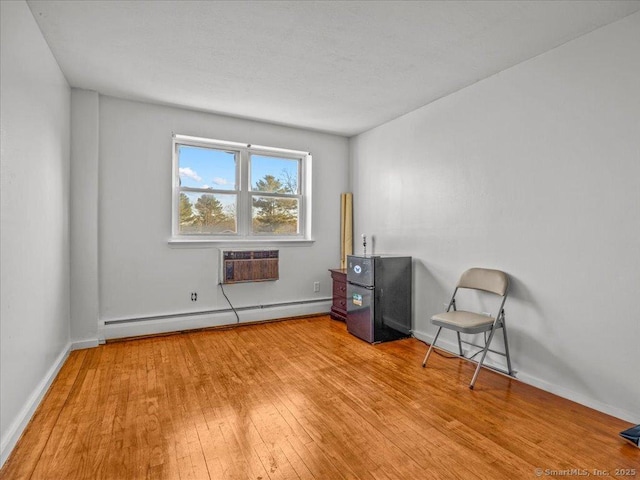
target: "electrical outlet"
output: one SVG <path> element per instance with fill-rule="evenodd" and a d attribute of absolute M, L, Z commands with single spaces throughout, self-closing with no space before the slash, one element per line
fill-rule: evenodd
<path fill-rule="evenodd" d="M 313 291 L 317 293 L 318 292 L 320 291 L 320 283 L 319 281 L 315 281 L 313 285 Z"/>
<path fill-rule="evenodd" d="M 196 302 L 198 297 L 198 296 L 197 292 L 191 292 L 191 300 L 192 302 Z"/>

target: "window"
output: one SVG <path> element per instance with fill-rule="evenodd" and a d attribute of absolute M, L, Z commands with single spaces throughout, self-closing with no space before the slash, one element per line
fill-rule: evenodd
<path fill-rule="evenodd" d="M 178 239 L 245 240 L 305 239 L 310 238 L 310 189 L 311 155 L 305 152 L 174 135 L 173 146 L 174 166 L 173 237 Z"/>

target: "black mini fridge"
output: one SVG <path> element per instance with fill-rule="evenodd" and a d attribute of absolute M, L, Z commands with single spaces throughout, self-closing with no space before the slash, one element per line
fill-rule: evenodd
<path fill-rule="evenodd" d="M 362 256 L 350 255 L 347 259 L 347 328 L 350 333 L 370 343 L 389 341 L 410 336 L 412 327 L 411 304 L 412 280 L 412 257 L 385 255 Z"/>

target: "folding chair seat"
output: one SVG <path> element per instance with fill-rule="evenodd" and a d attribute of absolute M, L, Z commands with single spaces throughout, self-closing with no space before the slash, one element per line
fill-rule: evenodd
<path fill-rule="evenodd" d="M 425 367 L 438 338 L 443 328 L 456 331 L 460 356 L 469 359 L 482 352 L 481 358 L 478 363 L 469 388 L 473 389 L 479 373 L 488 352 L 496 353 L 506 358 L 507 370 L 491 367 L 491 368 L 513 376 L 509 354 L 504 307 L 509 285 L 509 276 L 502 271 L 482 268 L 471 268 L 463 273 L 455 288 L 446 312 L 436 314 L 431 318 L 431 322 L 438 327 L 435 337 L 426 354 L 422 366 Z M 470 311 L 458 310 L 456 304 L 456 296 L 460 288 L 483 291 L 501 297 L 500 305 L 495 315 L 491 316 Z M 496 330 L 501 328 L 503 332 L 505 352 L 501 352 L 490 349 L 490 345 Z M 461 340 L 461 334 L 478 334 L 484 333 L 484 346 Z M 464 356 L 462 348 L 463 343 L 482 349 L 469 357 Z"/>

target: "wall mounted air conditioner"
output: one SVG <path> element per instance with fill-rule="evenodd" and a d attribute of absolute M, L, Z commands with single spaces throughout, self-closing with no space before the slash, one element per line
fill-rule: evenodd
<path fill-rule="evenodd" d="M 221 250 L 221 283 L 226 284 L 249 282 L 271 281 L 278 280 L 279 276 L 279 250 Z"/>

